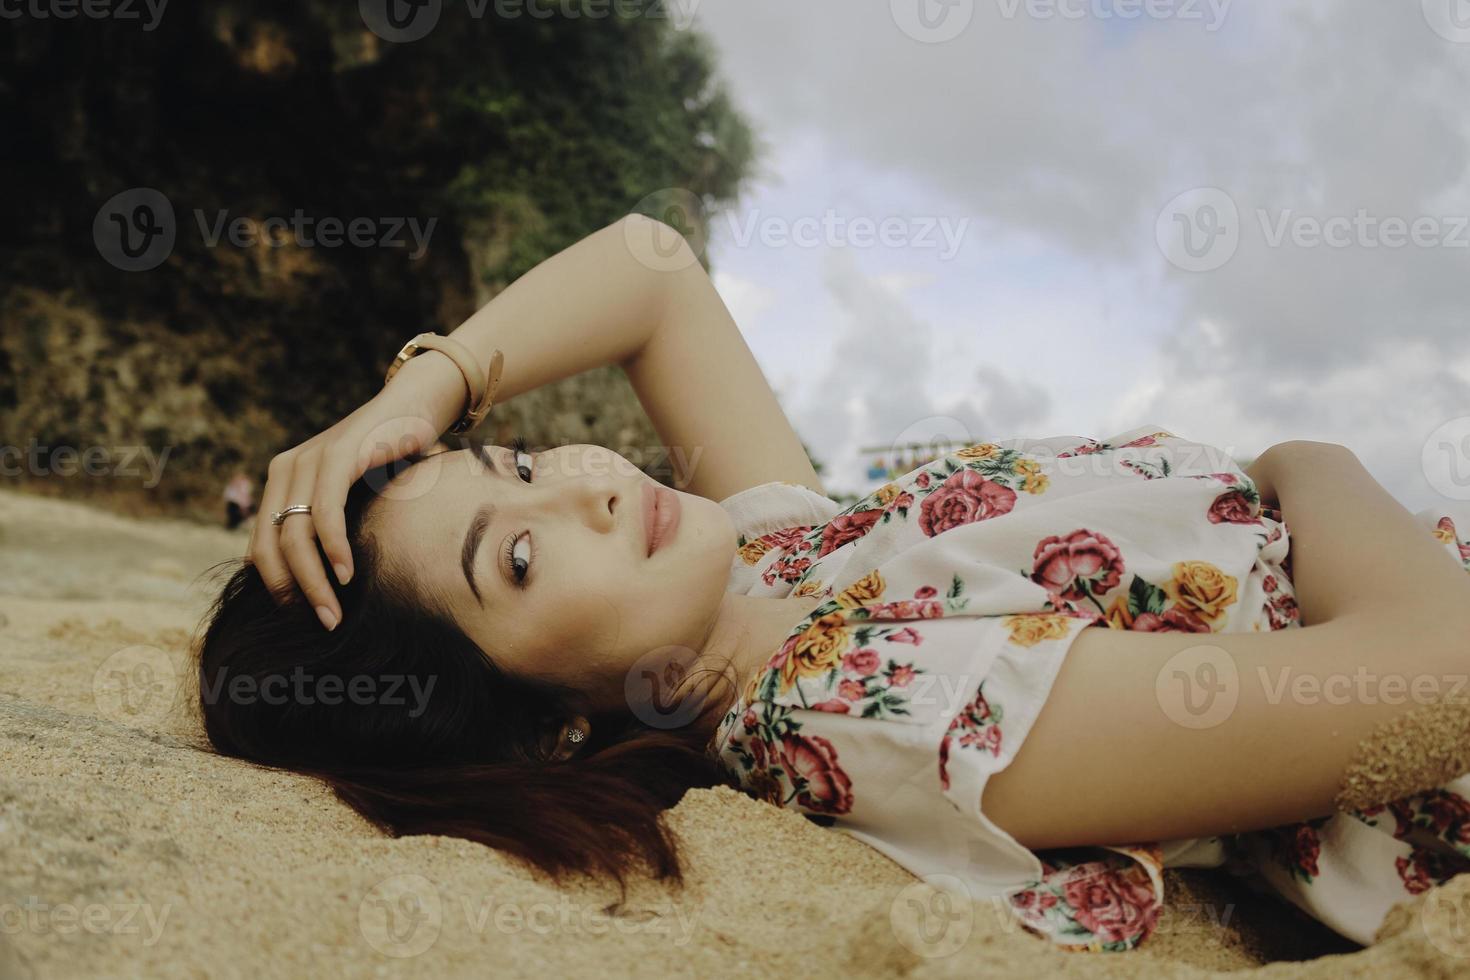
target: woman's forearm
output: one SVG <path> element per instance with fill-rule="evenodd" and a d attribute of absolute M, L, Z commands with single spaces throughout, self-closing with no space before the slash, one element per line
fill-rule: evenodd
<path fill-rule="evenodd" d="M 508 286 L 449 335 L 469 348 L 484 369 L 496 348 L 504 353 L 504 369 L 495 401 L 503 403 L 516 395 L 603 365 L 626 363 L 640 352 L 662 320 L 671 283 L 691 270 L 666 271 L 640 261 L 629 236 L 667 235 L 672 241 L 667 245 L 682 244 L 674 231 L 635 214 L 599 230 L 544 261 Z M 446 416 L 455 418 L 465 405 L 462 382 L 448 358 L 415 358 L 446 377 Z"/>
<path fill-rule="evenodd" d="M 1322 623 L 1350 612 L 1375 608 L 1439 608 L 1460 611 L 1470 603 L 1470 578 L 1421 525 L 1378 483 L 1349 449 L 1327 443 L 1294 443 L 1270 472 L 1291 537 L 1292 578 L 1304 625 Z"/>

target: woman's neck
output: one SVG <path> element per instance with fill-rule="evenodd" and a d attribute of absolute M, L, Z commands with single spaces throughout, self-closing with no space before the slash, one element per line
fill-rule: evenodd
<path fill-rule="evenodd" d="M 824 600 L 819 597 L 766 597 L 727 592 L 700 652 L 695 670 L 714 672 L 710 676 L 722 678 L 707 688 L 710 702 L 696 723 L 712 734 L 719 722 L 735 703 L 751 678 L 764 667 L 798 623 Z"/>

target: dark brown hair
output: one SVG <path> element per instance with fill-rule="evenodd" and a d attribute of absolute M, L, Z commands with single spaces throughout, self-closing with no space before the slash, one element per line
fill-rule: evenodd
<path fill-rule="evenodd" d="M 704 749 L 705 738 L 693 727 L 662 730 L 643 725 L 631 712 L 589 717 L 592 732 L 574 757 L 548 762 L 543 739 L 548 731 L 577 712 L 577 692 L 500 670 L 455 624 L 435 597 L 422 595 L 381 552 L 370 531 L 370 506 L 390 475 L 382 467 L 364 476 L 350 491 L 345 508 L 355 573 L 347 587 L 334 585 L 344 617 L 336 630 L 327 632 L 302 597 L 278 605 L 253 564 L 239 560 L 208 614 L 198 654 L 200 704 L 205 732 L 218 753 L 319 777 L 360 814 L 393 835 L 438 834 L 470 839 L 509 853 L 558 879 L 569 872 L 611 875 L 625 888 L 626 878 L 640 863 L 657 878 L 682 882 L 677 843 L 659 816 L 693 787 L 737 784 Z"/>

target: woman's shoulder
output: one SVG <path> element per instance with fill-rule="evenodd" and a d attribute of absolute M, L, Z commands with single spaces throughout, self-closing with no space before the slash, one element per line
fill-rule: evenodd
<path fill-rule="evenodd" d="M 742 546 L 758 537 L 791 527 L 824 524 L 843 509 L 838 502 L 801 484 L 785 481 L 773 481 L 746 488 L 717 502 L 730 515 L 739 536 L 738 544 Z"/>

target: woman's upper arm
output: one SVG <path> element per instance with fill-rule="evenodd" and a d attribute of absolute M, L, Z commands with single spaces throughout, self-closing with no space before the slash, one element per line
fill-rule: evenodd
<path fill-rule="evenodd" d="M 1396 612 L 1366 608 L 1322 624 L 1290 629 L 1203 634 L 1086 628 L 1077 633 L 1032 729 L 1009 766 L 991 777 L 983 792 L 982 809 L 1027 847 L 1040 848 L 1196 837 L 1259 829 L 1331 813 L 1361 744 L 1382 725 L 1423 704 L 1455 695 L 1464 687 L 1463 635 L 1470 626 L 1464 613 L 1433 617 L 1428 602 Z"/>
<path fill-rule="evenodd" d="M 804 485 L 826 494 L 806 451 L 720 296 L 686 241 L 679 246 L 687 255 L 687 264 L 671 273 L 660 320 L 644 347 L 623 365 L 642 405 L 671 456 L 678 488 L 716 501 L 764 482 L 785 481 Z"/>

